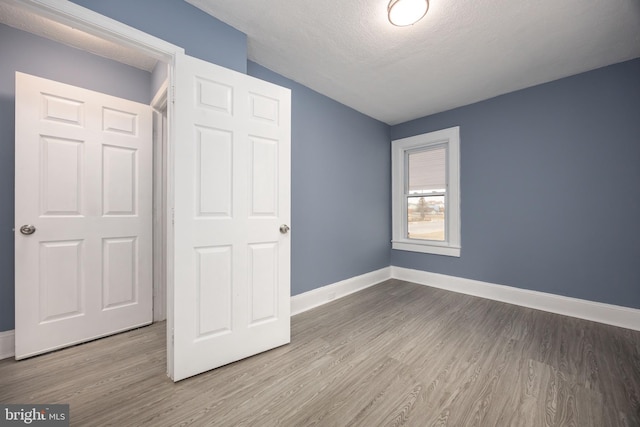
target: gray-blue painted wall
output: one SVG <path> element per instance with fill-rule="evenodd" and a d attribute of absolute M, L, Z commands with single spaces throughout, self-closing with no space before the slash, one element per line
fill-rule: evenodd
<path fill-rule="evenodd" d="M 145 0 L 75 0 L 80 4 L 185 48 L 189 54 L 292 89 L 292 291 L 294 295 L 391 264 L 633 307 L 640 307 L 640 275 L 636 260 L 639 256 L 640 180 L 640 59 L 624 63 L 503 96 L 390 128 L 254 63 L 246 61 L 246 35 L 180 1 L 160 0 L 150 10 Z M 456 125 L 461 125 L 462 149 L 462 255 L 460 259 L 390 251 L 390 140 Z M 0 331 L 13 328 L 13 99 L 8 101 L 4 69 L 17 60 L 37 65 L 37 70 L 25 71 L 63 81 L 69 77 L 92 80 L 93 68 L 71 60 L 52 65 L 49 60 L 61 56 L 46 48 L 31 50 L 6 38 L 7 28 L 0 27 L 0 95 L 0 199 L 0 324 Z M 134 84 L 121 96 L 125 97 L 148 85 Z M 109 88 L 89 87 L 109 93 Z M 83 87 L 82 82 L 66 81 Z M 130 79 L 115 79 L 118 84 Z M 109 86 L 114 80 L 102 80 Z"/>
<path fill-rule="evenodd" d="M 471 105 L 391 127 L 391 135 L 394 139 L 459 125 L 461 133 L 462 252 L 460 259 L 392 250 L 391 261 L 393 265 L 635 308 L 640 308 L 640 58 L 516 92 Z"/>
<path fill-rule="evenodd" d="M 0 331 L 14 329 L 14 234 L 12 230 L 14 222 L 14 190 L 15 78 L 15 72 L 18 71 L 148 104 L 151 98 L 151 77 L 150 73 L 115 62 L 0 24 L 0 107 Z"/>
<path fill-rule="evenodd" d="M 71 0 L 77 4 L 152 35 L 183 48 L 188 55 L 232 69 L 246 74 L 247 58 L 247 40 L 245 34 L 199 10 L 182 0 Z"/>
<path fill-rule="evenodd" d="M 292 296 L 332 283 L 389 266 L 390 241 L 391 237 L 389 126 L 377 121 L 250 61 L 247 74 L 292 89 Z"/>
<path fill-rule="evenodd" d="M 296 294 L 378 269 L 389 265 L 390 220 L 389 127 L 262 67 L 249 63 L 250 74 L 292 89 L 293 110 L 292 121 L 292 294 Z M 190 54 L 241 71 L 247 67 L 245 35 L 213 18 L 182 2 L 161 2 L 162 13 L 138 14 L 135 9 L 141 2 L 102 2 L 76 1 L 116 19 L 131 12 L 135 16 L 123 21 L 180 46 Z M 20 34 L 20 41 L 1 34 L 3 65 L 20 68 L 8 59 L 17 56 L 31 65 L 27 72 L 108 93 L 113 90 L 108 87 L 115 82 L 128 84 L 131 80 L 124 76 L 105 79 L 98 69 L 66 55 L 82 55 L 82 52 L 6 27 L 6 33 Z M 0 331 L 13 328 L 13 189 L 13 93 L 4 105 L 11 110 L 1 118 L 12 127 L 2 144 L 3 179 L 0 185 L 0 200 L 8 201 L 0 212 L 0 225 L 4 230 L 0 236 L 0 253 L 6 254 L 0 260 L 0 302 Z M 148 102 L 152 95 L 148 84 L 134 81 L 131 87 L 125 85 L 123 93 L 114 95 L 125 97 L 143 88 L 147 90 L 143 102 Z M 172 24 L 177 34 L 164 34 L 169 17 L 174 17 L 183 24 Z M 206 31 L 227 35 L 211 41 Z M 48 76 L 43 70 L 49 67 L 59 71 Z M 91 86 L 97 82 L 106 83 L 103 87 Z M 24 40 L 31 40 L 34 46 L 26 45 Z"/>
<path fill-rule="evenodd" d="M 374 120 L 253 63 L 247 64 L 246 35 L 182 1 L 168 0 L 155 1 L 151 9 L 148 0 L 73 0 L 76 3 L 182 47 L 190 55 L 242 72 L 273 82 L 292 89 L 292 294 L 296 294 L 389 265 L 390 217 L 390 198 L 388 140 L 388 125 Z"/>

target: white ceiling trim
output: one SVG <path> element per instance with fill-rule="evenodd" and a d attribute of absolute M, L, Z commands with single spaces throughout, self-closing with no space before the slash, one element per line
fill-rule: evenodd
<path fill-rule="evenodd" d="M 140 49 L 127 46 L 120 40 L 109 40 L 103 35 L 97 36 L 75 26 L 60 22 L 43 14 L 41 9 L 36 9 L 40 2 L 23 2 L 15 0 L 3 0 L 0 4 L 0 22 L 11 27 L 24 31 L 106 58 L 146 71 L 152 72 L 160 57 L 151 50 L 148 55 L 142 54 Z M 84 8 L 69 2 L 58 2 L 60 6 L 69 6 L 79 10 Z"/>

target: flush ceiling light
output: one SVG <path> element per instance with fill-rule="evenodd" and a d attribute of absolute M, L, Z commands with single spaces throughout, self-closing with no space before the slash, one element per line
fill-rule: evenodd
<path fill-rule="evenodd" d="M 393 25 L 400 26 L 406 26 L 413 25 L 425 16 L 429 7 L 429 3 L 428 0 L 391 0 L 388 6 L 388 19 Z"/>

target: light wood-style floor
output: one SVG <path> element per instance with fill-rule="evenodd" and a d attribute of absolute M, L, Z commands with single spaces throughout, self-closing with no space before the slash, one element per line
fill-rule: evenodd
<path fill-rule="evenodd" d="M 165 376 L 165 324 L 159 324 L 19 362 L 9 359 L 0 361 L 0 403 L 70 403 L 72 425 L 161 426 L 193 425 L 228 426 L 474 426 L 640 426 L 640 332 L 617 328 L 398 281 L 391 280 L 292 318 L 292 344 L 175 384 Z"/>

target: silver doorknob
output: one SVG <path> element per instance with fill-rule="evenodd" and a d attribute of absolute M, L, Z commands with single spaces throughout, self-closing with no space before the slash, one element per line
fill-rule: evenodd
<path fill-rule="evenodd" d="M 32 225 L 24 225 L 20 228 L 20 232 L 25 235 L 30 235 L 36 232 L 36 227 Z"/>
<path fill-rule="evenodd" d="M 290 227 L 288 225 L 284 224 L 282 224 L 279 229 L 282 234 L 287 234 L 290 229 Z"/>

